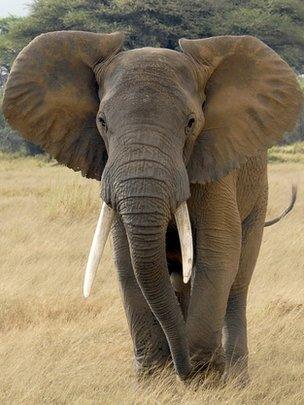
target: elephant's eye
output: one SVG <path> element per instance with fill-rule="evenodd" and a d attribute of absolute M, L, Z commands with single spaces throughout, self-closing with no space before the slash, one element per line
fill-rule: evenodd
<path fill-rule="evenodd" d="M 188 129 L 191 129 L 193 126 L 195 122 L 195 120 L 192 116 L 188 121 L 187 126 Z"/>
<path fill-rule="evenodd" d="M 189 118 L 188 116 L 187 124 L 185 129 L 186 135 L 190 135 L 192 132 L 195 126 L 195 119 L 193 115 L 192 114 Z"/>
<path fill-rule="evenodd" d="M 98 119 L 99 122 L 104 129 L 107 130 L 107 124 L 104 116 L 99 116 Z"/>

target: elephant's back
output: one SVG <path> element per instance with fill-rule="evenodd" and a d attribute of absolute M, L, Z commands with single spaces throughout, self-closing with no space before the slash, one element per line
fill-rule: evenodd
<path fill-rule="evenodd" d="M 257 155 L 248 159 L 246 163 L 237 170 L 237 201 L 242 221 L 248 216 L 256 204 L 257 200 L 266 192 L 267 188 L 267 152 L 262 152 Z"/>

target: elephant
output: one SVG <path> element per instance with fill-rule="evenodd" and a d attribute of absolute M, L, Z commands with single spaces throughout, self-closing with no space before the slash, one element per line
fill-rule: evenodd
<path fill-rule="evenodd" d="M 265 220 L 268 194 L 267 171 L 267 150 L 295 126 L 303 100 L 296 76 L 278 54 L 257 38 L 250 36 L 222 36 L 200 39 L 179 39 L 180 50 L 147 47 L 129 50 L 123 50 L 124 33 L 103 34 L 79 31 L 58 31 L 40 35 L 21 51 L 14 63 L 6 86 L 3 103 L 3 112 L 10 125 L 21 133 L 23 137 L 40 146 L 63 164 L 87 177 L 101 181 L 102 208 L 95 233 L 85 276 L 84 295 L 88 297 L 106 239 L 111 231 L 116 267 L 138 371 L 145 372 L 172 362 L 176 373 L 181 380 L 188 380 L 193 374 L 210 367 L 219 371 L 227 379 L 232 373 L 247 376 L 248 351 L 247 344 L 246 305 L 249 285 L 259 252 Z"/>

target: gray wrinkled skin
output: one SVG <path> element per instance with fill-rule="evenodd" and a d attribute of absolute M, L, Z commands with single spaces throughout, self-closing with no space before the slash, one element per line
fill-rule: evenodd
<path fill-rule="evenodd" d="M 235 363 L 243 372 L 247 361 L 246 312 L 246 300 L 249 282 L 256 262 L 261 241 L 267 202 L 266 152 L 250 159 L 239 170 L 235 170 L 221 180 L 206 185 L 192 184 L 190 192 L 186 168 L 183 158 L 184 145 L 188 137 L 195 137 L 204 121 L 199 96 L 194 97 L 196 84 L 193 66 L 184 55 L 168 50 L 139 50 L 119 54 L 103 70 L 103 86 L 99 92 L 103 95 L 98 115 L 107 123 L 105 129 L 97 119 L 98 126 L 108 148 L 109 159 L 102 177 L 102 197 L 118 214 L 113 230 L 114 251 L 124 304 L 134 346 L 134 350 L 138 368 L 144 370 L 163 364 L 169 359 L 172 347 L 184 333 L 185 327 L 187 341 L 182 348 L 189 345 L 193 369 L 214 366 L 222 371 L 226 359 L 226 373 Z M 167 233 L 167 252 L 163 240 L 168 223 L 178 204 L 189 198 L 188 203 L 193 228 L 195 257 L 195 275 L 190 299 L 190 285 L 181 287 L 176 294 L 182 304 L 180 310 L 169 283 L 168 273 L 181 274 L 180 258 L 174 258 L 174 252 L 179 252 L 178 236 L 174 223 L 170 221 Z M 146 284 L 154 285 L 150 300 L 158 294 L 158 300 L 153 308 L 147 304 Z M 195 128 L 187 134 L 187 119 L 192 113 L 196 119 Z M 222 348 L 222 328 L 224 332 L 224 354 Z M 167 341 L 173 341 L 170 350 Z M 187 322 L 185 326 L 182 311 Z M 160 312 L 162 317 L 153 315 Z M 167 254 L 167 264 L 164 259 Z"/>

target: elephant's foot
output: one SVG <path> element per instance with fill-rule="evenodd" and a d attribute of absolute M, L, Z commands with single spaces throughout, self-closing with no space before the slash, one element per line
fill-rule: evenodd
<path fill-rule="evenodd" d="M 135 360 L 135 368 L 137 377 L 139 381 L 142 381 L 164 370 L 164 369 L 168 369 L 173 368 L 173 363 L 171 358 L 170 353 L 161 353 L 163 354 L 156 359 L 154 357 L 153 359 L 148 357 L 140 358 L 137 357 Z"/>
<path fill-rule="evenodd" d="M 248 361 L 247 357 L 239 357 L 241 358 L 230 360 L 227 359 L 224 374 L 223 372 L 222 380 L 225 384 L 230 383 L 235 384 L 237 387 L 242 388 L 246 387 L 250 382 L 250 377 L 248 371 Z"/>
<path fill-rule="evenodd" d="M 225 359 L 223 351 L 221 347 L 220 347 L 212 351 L 200 350 L 194 351 L 191 357 L 191 359 L 193 366 L 195 375 L 202 374 L 206 376 L 211 373 L 222 375 L 225 369 Z"/>

